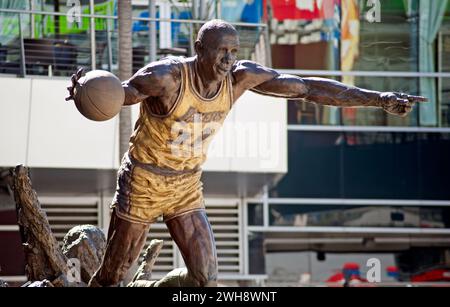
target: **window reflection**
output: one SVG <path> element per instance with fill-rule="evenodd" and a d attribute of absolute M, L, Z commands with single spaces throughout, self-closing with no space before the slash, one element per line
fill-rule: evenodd
<path fill-rule="evenodd" d="M 349 281 L 349 286 L 363 287 L 386 286 L 395 284 L 403 281 L 403 286 L 413 283 L 424 285 L 428 282 L 448 282 L 450 269 L 447 253 L 443 248 L 432 249 L 428 248 L 413 248 L 395 253 L 391 252 L 386 253 L 378 252 L 373 253 L 349 252 L 344 253 L 328 252 L 322 252 L 323 257 L 319 257 L 319 253 L 308 251 L 281 251 L 275 249 L 266 253 L 266 272 L 268 276 L 267 286 L 336 286 L 343 286 L 347 274 Z M 367 265 L 367 260 L 374 258 L 380 261 L 380 283 L 367 285 L 367 275 L 371 267 Z"/>
<path fill-rule="evenodd" d="M 441 126 L 446 127 L 450 127 L 450 78 L 441 78 L 440 80 L 440 84 L 441 106 Z M 450 55 L 449 53 L 449 57 L 450 59 Z"/>
<path fill-rule="evenodd" d="M 446 72 L 450 72 L 450 1 L 449 6 L 448 13 L 446 17 L 444 17 L 443 27 L 440 33 L 439 48 L 440 52 L 439 57 L 439 71 Z M 450 78 L 440 78 L 439 81 L 439 91 L 441 103 L 440 105 L 441 109 L 440 111 L 441 119 L 441 126 L 448 127 L 450 126 Z"/>
<path fill-rule="evenodd" d="M 380 15 L 380 22 L 370 22 L 366 19 L 364 14 L 360 15 L 359 55 L 355 60 L 353 70 L 376 71 L 418 71 L 418 35 L 419 31 L 418 0 L 408 1 L 396 1 L 382 1 Z M 367 6 L 366 1 L 359 1 L 361 12 L 367 12 L 371 7 Z"/>
<path fill-rule="evenodd" d="M 269 210 L 269 222 L 271 226 L 290 226 L 305 227 L 309 226 L 326 227 L 391 227 L 426 228 L 450 228 L 450 208 L 444 207 L 425 207 L 377 206 L 344 206 L 310 205 L 270 205 Z"/>
<path fill-rule="evenodd" d="M 417 105 L 408 116 L 404 117 L 394 116 L 387 113 L 383 110 L 379 108 L 344 108 L 342 112 L 342 124 L 347 125 L 382 126 L 418 126 L 418 118 Z M 353 85 L 360 87 L 383 92 L 386 91 L 405 92 L 414 95 L 420 95 L 419 78 L 379 77 L 356 77 Z"/>
<path fill-rule="evenodd" d="M 318 253 L 305 251 L 292 252 L 274 251 L 266 254 L 266 269 L 268 277 L 267 286 L 308 286 L 312 283 L 319 285 L 341 286 L 344 282 L 344 274 L 351 269 L 352 277 L 351 275 L 352 285 L 355 285 L 367 282 L 366 278 L 366 274 L 369 268 L 366 265 L 368 259 L 376 257 L 381 263 L 381 282 L 394 282 L 398 281 L 398 274 L 390 273 L 397 270 L 395 254 L 391 253 L 325 253 L 325 259 L 319 259 Z"/>
<path fill-rule="evenodd" d="M 402 117 L 390 115 L 380 108 L 344 108 L 340 109 L 332 107 L 323 106 L 313 103 L 298 101 L 290 101 L 288 104 L 288 124 L 313 125 L 335 125 L 358 126 L 399 126 L 403 127 L 414 126 L 418 126 L 418 111 L 416 106 L 408 116 Z M 419 82 L 419 78 L 380 77 L 356 77 L 351 85 L 372 90 L 382 91 L 393 91 L 404 92 L 415 95 L 420 95 Z M 449 79 L 442 79 L 450 82 L 450 77 Z M 449 110 L 445 108 L 446 115 Z M 447 87 L 447 82 L 442 84 Z M 448 84 L 450 89 L 450 83 Z"/>
<path fill-rule="evenodd" d="M 254 203 L 248 203 L 247 207 L 248 209 L 248 225 L 255 226 L 262 226 L 263 224 L 263 205 L 259 203 L 260 204 Z"/>
<path fill-rule="evenodd" d="M 410 133 L 388 132 L 355 132 L 291 131 L 288 133 L 289 153 L 288 159 L 289 171 L 271 191 L 271 197 L 296 197 L 384 199 L 424 199 L 437 200 L 450 199 L 450 159 L 450 133 Z"/>
<path fill-rule="evenodd" d="M 428 73 L 450 71 L 450 1 L 445 7 L 444 2 L 434 5 L 432 1 L 413 0 L 409 1 L 398 0 L 384 1 L 380 7 L 380 22 L 366 19 L 366 14 L 372 7 L 368 1 L 344 0 L 334 4 L 336 12 L 340 12 L 341 18 L 335 19 L 320 13 L 321 9 L 318 4 L 317 17 L 299 10 L 297 15 L 295 10 L 286 10 L 284 15 L 280 13 L 280 4 L 276 4 L 274 20 L 271 24 L 272 61 L 275 68 L 315 69 L 351 71 L 423 72 Z M 293 124 L 403 126 L 450 126 L 450 82 L 450 78 L 358 77 L 344 75 L 338 80 L 347 84 L 380 91 L 400 91 L 429 97 L 429 103 L 417 108 L 406 118 L 392 116 L 378 109 L 359 109 L 351 108 L 340 110 L 332 108 L 302 103 L 289 107 L 289 123 Z M 298 30 L 296 36 L 291 33 L 294 28 Z"/>
<path fill-rule="evenodd" d="M 249 274 L 265 274 L 265 248 L 264 244 L 265 234 L 260 232 L 253 232 L 249 234 L 249 259 L 252 259 L 249 262 Z"/>

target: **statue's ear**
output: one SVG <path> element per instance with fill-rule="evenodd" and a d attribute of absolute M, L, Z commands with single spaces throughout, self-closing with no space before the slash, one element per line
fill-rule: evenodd
<path fill-rule="evenodd" d="M 202 55 L 203 53 L 203 47 L 202 43 L 198 40 L 196 40 L 194 44 L 194 48 L 197 55 Z"/>

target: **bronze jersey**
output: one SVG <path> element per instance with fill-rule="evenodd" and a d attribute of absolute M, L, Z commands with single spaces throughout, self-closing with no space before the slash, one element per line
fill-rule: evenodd
<path fill-rule="evenodd" d="M 193 75 L 192 62 L 179 62 L 181 69 L 181 83 L 180 92 L 174 105 L 167 115 L 162 116 L 153 113 L 146 102 L 141 102 L 140 114 L 130 141 L 130 147 L 129 152 L 132 157 L 141 163 L 148 164 L 161 169 L 177 171 L 186 171 L 198 169 L 201 164 L 206 160 L 206 154 L 212 138 L 223 123 L 232 105 L 232 87 L 230 75 L 223 81 L 216 95 L 209 99 L 202 97 L 193 86 Z"/>

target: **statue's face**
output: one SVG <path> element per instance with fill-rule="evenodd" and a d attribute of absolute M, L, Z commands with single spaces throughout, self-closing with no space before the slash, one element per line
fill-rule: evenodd
<path fill-rule="evenodd" d="M 210 80 L 223 80 L 230 72 L 232 67 L 236 60 L 239 47 L 239 38 L 237 34 L 227 31 L 217 31 L 217 34 L 208 33 L 208 35 L 204 38 L 202 42 L 197 42 L 197 50 L 198 60 L 202 73 L 205 73 L 207 78 Z"/>

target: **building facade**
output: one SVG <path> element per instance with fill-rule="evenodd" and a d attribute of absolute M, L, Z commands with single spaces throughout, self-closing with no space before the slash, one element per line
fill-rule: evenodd
<path fill-rule="evenodd" d="M 358 0 L 298 1 L 258 0 L 247 2 L 229 0 L 217 1 L 199 1 L 196 8 L 185 2 L 157 1 L 155 17 L 177 21 L 156 21 L 153 38 L 149 21 L 149 1 L 133 1 L 133 66 L 135 71 L 150 61 L 152 42 L 156 42 L 157 58 L 169 55 L 192 55 L 192 38 L 201 21 L 219 17 L 234 23 L 241 35 L 240 59 L 252 59 L 290 74 L 331 78 L 351 85 L 381 91 L 401 91 L 428 97 L 429 103 L 418 106 L 405 118 L 391 116 L 379 109 L 336 108 L 301 102 L 273 99 L 248 93 L 237 104 L 211 148 L 204 174 L 206 204 L 218 247 L 220 283 L 234 285 L 341 285 L 346 277 L 358 282 L 365 281 L 374 259 L 380 263 L 381 282 L 385 284 L 407 282 L 440 282 L 448 280 L 450 260 L 450 164 L 447 159 L 450 148 L 449 88 L 450 84 L 450 2 L 438 0 L 362 1 Z M 0 8 L 0 94 L 2 191 L 0 201 L 0 240 L 1 278 L 12 281 L 24 280 L 19 235 L 7 180 L 7 169 L 21 162 L 30 168 L 32 179 L 55 235 L 59 241 L 72 226 L 89 223 L 106 229 L 109 221 L 109 205 L 115 185 L 116 170 L 120 159 L 118 152 L 118 123 L 116 119 L 100 124 L 82 118 L 73 106 L 63 102 L 68 78 L 77 66 L 117 71 L 117 25 L 114 19 L 117 4 L 113 1 L 92 1 L 97 18 L 90 17 L 88 1 L 82 3 L 80 23 L 70 21 L 67 15 L 71 8 L 61 1 L 57 6 L 42 1 L 20 2 L 5 0 Z M 184 264 L 162 221 L 151 227 L 149 238 L 163 239 L 165 244 L 155 267 L 155 278 Z M 137 116 L 138 108 L 133 108 L 133 121 Z"/>
<path fill-rule="evenodd" d="M 429 103 L 417 106 L 409 116 L 402 118 L 389 115 L 380 109 L 324 107 L 304 102 L 288 102 L 288 172 L 276 186 L 268 191 L 266 202 L 252 204 L 253 214 L 260 212 L 259 218 L 249 221 L 249 231 L 254 231 L 255 251 L 263 247 L 267 262 L 254 268 L 256 272 L 264 268 L 272 283 L 302 284 L 341 280 L 337 277 L 347 264 L 355 264 L 362 279 L 371 268 L 369 258 L 380 259 L 382 282 L 448 281 L 449 257 L 449 164 L 447 160 L 450 134 L 448 112 L 450 78 L 448 62 L 449 56 L 450 3 L 443 1 L 301 1 L 302 5 L 271 1 L 273 18 L 270 18 L 270 36 L 273 66 L 298 75 L 334 78 L 347 84 L 373 90 L 405 92 L 429 97 Z"/>

